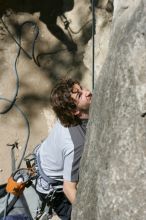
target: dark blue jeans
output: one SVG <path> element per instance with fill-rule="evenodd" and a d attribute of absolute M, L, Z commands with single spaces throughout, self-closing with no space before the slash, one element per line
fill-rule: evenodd
<path fill-rule="evenodd" d="M 47 194 L 45 194 L 39 193 L 41 200 L 44 201 L 50 205 L 51 205 L 52 208 L 61 220 L 71 220 L 71 216 L 72 206 L 68 199 L 66 197 L 63 192 L 59 193 L 56 193 L 55 197 L 51 203 L 46 199 Z"/>

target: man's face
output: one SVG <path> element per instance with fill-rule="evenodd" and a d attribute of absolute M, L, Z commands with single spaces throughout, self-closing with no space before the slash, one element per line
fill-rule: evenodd
<path fill-rule="evenodd" d="M 84 88 L 83 88 L 78 84 L 74 84 L 72 91 L 71 97 L 75 100 L 75 103 L 77 107 L 77 111 L 78 110 L 81 112 L 87 113 L 89 112 L 89 108 L 91 103 L 92 93 L 88 90 Z"/>

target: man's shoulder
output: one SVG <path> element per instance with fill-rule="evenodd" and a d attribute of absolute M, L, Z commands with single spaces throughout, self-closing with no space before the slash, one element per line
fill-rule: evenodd
<path fill-rule="evenodd" d="M 54 126 L 54 129 L 58 129 L 66 131 L 67 129 L 68 131 L 68 127 L 66 127 L 61 123 L 59 119 L 57 119 Z"/>
<path fill-rule="evenodd" d="M 67 137 L 67 140 L 70 136 L 69 127 L 66 127 L 63 125 L 62 124 L 58 119 L 55 123 L 54 127 L 53 128 L 52 132 L 55 136 L 59 138 L 59 140 L 65 140 Z"/>

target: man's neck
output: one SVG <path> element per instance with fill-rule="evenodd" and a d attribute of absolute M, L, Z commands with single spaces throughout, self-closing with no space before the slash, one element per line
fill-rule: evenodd
<path fill-rule="evenodd" d="M 89 118 L 89 114 L 87 113 L 82 113 L 80 117 L 80 119 L 88 119 Z"/>

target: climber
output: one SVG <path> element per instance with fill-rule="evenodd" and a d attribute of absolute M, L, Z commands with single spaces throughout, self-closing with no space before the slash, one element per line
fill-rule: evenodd
<path fill-rule="evenodd" d="M 10 1 L 12 0 L 8 0 L 2 3 L 0 1 L 0 15 L 7 14 L 8 10 L 10 14 L 10 10 L 7 9 L 11 9 L 15 12 L 27 12 L 31 13 L 40 12 L 40 20 L 44 22 L 46 25 L 48 29 L 58 40 L 62 42 L 62 44 L 66 46 L 67 50 L 73 53 L 77 52 L 77 45 L 64 31 L 57 23 L 57 18 L 62 15 L 64 15 L 64 13 L 72 10 L 74 6 L 74 0 L 67 1 L 59 0 L 48 1 L 44 0 L 16 0 Z"/>
<path fill-rule="evenodd" d="M 83 149 L 87 124 L 89 115 L 89 109 L 91 102 L 92 95 L 90 91 L 81 87 L 80 83 L 71 79 L 61 80 L 53 89 L 51 93 L 51 101 L 52 107 L 57 116 L 57 120 L 51 132 L 47 138 L 43 141 L 37 150 L 37 160 L 39 168 L 39 176 L 37 180 L 36 188 L 42 201 L 49 203 L 50 196 L 50 192 L 54 189 L 53 194 L 51 205 L 53 209 L 59 217 L 63 220 L 67 220 L 71 219 L 71 213 L 72 205 L 75 201 L 76 197 L 77 186 L 79 179 L 79 165 Z"/>

